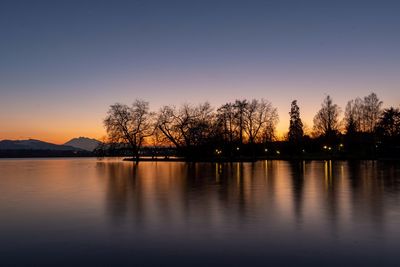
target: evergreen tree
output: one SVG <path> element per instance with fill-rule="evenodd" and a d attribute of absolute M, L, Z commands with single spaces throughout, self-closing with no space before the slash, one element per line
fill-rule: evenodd
<path fill-rule="evenodd" d="M 288 141 L 293 144 L 299 144 L 301 141 L 303 137 L 303 124 L 301 120 L 300 115 L 299 107 L 297 104 L 297 100 L 293 100 L 291 104 L 291 111 L 289 112 L 290 118 L 290 123 L 288 137 Z"/>
<path fill-rule="evenodd" d="M 391 138 L 395 138 L 400 136 L 400 110 L 397 108 L 389 107 L 391 108 L 385 109 L 382 113 L 382 115 L 379 120 L 375 129 L 375 130 L 380 137 Z"/>

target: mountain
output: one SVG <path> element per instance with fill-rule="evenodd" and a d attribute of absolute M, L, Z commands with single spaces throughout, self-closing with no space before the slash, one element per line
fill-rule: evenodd
<path fill-rule="evenodd" d="M 6 140 L 0 141 L 0 150 L 41 150 L 62 151 L 78 151 L 82 149 L 80 149 L 75 147 L 63 145 L 58 145 L 33 139 L 29 139 L 27 140 Z"/>
<path fill-rule="evenodd" d="M 101 142 L 95 139 L 93 139 L 85 137 L 81 137 L 77 138 L 74 138 L 64 144 L 64 146 L 70 146 L 82 149 L 88 151 L 92 151 L 96 148 L 97 148 L 100 143 L 101 145 Z"/>

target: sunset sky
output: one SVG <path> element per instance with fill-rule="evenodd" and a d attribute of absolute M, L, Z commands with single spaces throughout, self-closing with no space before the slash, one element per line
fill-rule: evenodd
<path fill-rule="evenodd" d="M 18 1 L 0 1 L 0 139 L 22 139 L 33 138 L 61 144 L 74 137 L 83 136 L 101 138 L 105 133 L 102 123 L 109 105 L 118 102 L 129 104 L 136 98 L 148 100 L 152 110 L 158 110 L 160 106 L 168 104 L 197 103 L 208 101 L 215 106 L 243 98 L 266 98 L 278 109 L 280 119 L 278 130 L 280 134 L 287 130 L 290 103 L 294 98 L 298 100 L 303 121 L 311 128 L 312 120 L 326 94 L 330 94 L 335 102 L 344 109 L 347 100 L 375 92 L 384 103 L 384 107 L 400 105 L 400 1 L 236 1 L 232 0 L 170 1 L 134 0 L 128 1 Z"/>

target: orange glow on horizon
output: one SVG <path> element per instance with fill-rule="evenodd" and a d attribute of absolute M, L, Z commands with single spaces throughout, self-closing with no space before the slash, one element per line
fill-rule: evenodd
<path fill-rule="evenodd" d="M 83 136 L 84 137 L 93 138 L 99 140 L 101 140 L 106 134 L 105 130 L 101 127 L 86 128 L 76 127 L 73 126 L 66 128 L 57 127 L 53 128 L 51 126 L 44 128 L 39 129 L 35 127 L 31 127 L 24 129 L 19 127 L 14 130 L 6 131 L 0 131 L 0 140 L 18 140 L 35 139 L 40 140 L 46 142 L 57 144 L 63 144 L 74 138 Z"/>
<path fill-rule="evenodd" d="M 136 98 L 132 96 L 128 95 L 121 101 L 115 98 L 111 98 L 99 103 L 95 101 L 89 105 L 77 104 L 72 111 L 69 108 L 68 103 L 60 103 L 59 108 L 56 105 L 37 108 L 30 106 L 23 110 L 19 108 L 10 101 L 1 107 L 8 112 L 0 112 L 0 140 L 8 139 L 13 140 L 32 139 L 36 139 L 57 144 L 63 144 L 73 138 L 82 136 L 101 140 L 106 134 L 103 124 L 103 120 L 106 115 L 109 105 L 118 102 L 129 104 Z M 276 136 L 278 140 L 283 140 L 288 132 L 289 124 L 289 116 L 291 97 L 284 95 L 273 94 L 269 99 L 262 94 L 257 95 L 250 95 L 247 99 L 257 98 L 256 99 L 264 98 L 269 100 L 273 106 L 277 108 L 279 116 L 279 121 L 276 127 Z M 293 99 L 297 99 L 300 107 L 300 116 L 305 127 L 305 133 L 309 135 L 313 125 L 313 118 L 319 109 L 323 98 L 323 94 L 319 94 L 315 96 L 306 95 L 301 98 L 293 96 Z M 161 101 L 142 97 L 149 102 L 151 111 L 157 112 L 162 105 L 174 105 L 178 107 L 183 103 L 190 103 L 195 104 L 207 101 L 207 99 L 201 99 L 193 100 L 184 98 L 175 102 L 172 100 L 165 99 Z M 352 95 L 339 97 L 332 93 L 333 101 L 343 110 L 339 119 L 343 118 L 344 108 L 348 100 L 353 99 L 358 96 L 362 97 L 368 94 L 368 91 L 361 93 L 356 92 Z M 216 109 L 222 104 L 227 102 L 245 98 L 241 95 L 219 97 L 209 103 Z M 386 97 L 382 96 L 377 92 L 379 97 L 384 103 L 383 109 L 390 106 L 397 107 L 398 97 Z M 287 88 L 282 88 L 283 93 Z"/>
<path fill-rule="evenodd" d="M 56 144 L 63 144 L 74 138 L 81 136 L 101 140 L 106 136 L 106 132 L 101 122 L 97 124 L 93 123 L 100 120 L 86 121 L 77 121 L 73 123 L 61 125 L 56 121 L 54 122 L 49 119 L 47 125 L 42 121 L 36 126 L 32 123 L 26 127 L 17 124 L 16 122 L 12 123 L 2 123 L 2 125 L 8 126 L 0 130 L 0 140 L 16 140 L 35 139 Z M 276 136 L 277 140 L 284 140 L 288 131 L 289 123 L 289 116 L 282 121 L 281 117 L 276 129 Z M 3 129 L 5 128 L 10 130 L 5 131 Z M 309 125 L 307 121 L 305 125 Z"/>

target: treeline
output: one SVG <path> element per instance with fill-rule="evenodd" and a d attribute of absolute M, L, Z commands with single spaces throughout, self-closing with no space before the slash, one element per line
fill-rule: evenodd
<path fill-rule="evenodd" d="M 196 105 L 185 104 L 179 107 L 171 106 L 164 106 L 157 112 L 150 111 L 148 102 L 141 100 L 136 100 L 131 106 L 117 103 L 110 106 L 104 123 L 107 133 L 107 147 L 122 148 L 138 159 L 143 147 L 172 147 L 177 155 L 188 159 L 235 160 L 243 159 L 274 158 L 340 157 L 369 158 L 380 156 L 395 156 L 399 153 L 400 125 L 400 112 L 398 108 L 391 107 L 386 109 L 382 109 L 382 103 L 374 92 L 363 98 L 357 98 L 348 102 L 345 109 L 344 118 L 340 120 L 341 109 L 335 104 L 329 94 L 324 100 L 320 109 L 314 117 L 312 132 L 305 134 L 299 107 L 296 100 L 291 102 L 289 131 L 284 141 L 276 140 L 275 129 L 278 122 L 278 116 L 277 109 L 266 99 L 240 100 L 227 103 L 215 109 L 207 102 Z"/>

